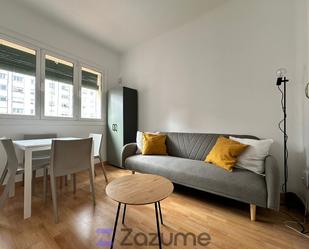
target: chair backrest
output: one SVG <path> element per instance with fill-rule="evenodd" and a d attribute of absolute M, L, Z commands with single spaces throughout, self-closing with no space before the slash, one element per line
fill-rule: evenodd
<path fill-rule="evenodd" d="M 52 141 L 51 152 L 51 158 L 50 169 L 51 173 L 54 177 L 67 175 L 79 172 L 84 170 L 91 169 L 91 158 L 92 142 L 92 138 L 85 138 L 87 139 L 66 140 L 56 139 Z"/>
<path fill-rule="evenodd" d="M 8 169 L 9 171 L 12 167 L 14 169 L 16 165 L 16 170 L 18 166 L 18 161 L 16 153 L 15 148 L 11 139 L 5 138 L 1 138 L 0 140 L 2 144 L 7 156 L 7 161 Z"/>
<path fill-rule="evenodd" d="M 94 157 L 100 156 L 101 147 L 102 143 L 103 136 L 102 134 L 90 133 L 89 136 L 93 138 L 93 153 Z"/>
<path fill-rule="evenodd" d="M 44 134 L 24 134 L 24 140 L 37 139 L 55 138 L 57 138 L 57 134 L 55 133 L 48 133 Z M 50 150 L 45 150 L 47 151 L 37 151 L 32 154 L 33 159 L 39 158 L 43 158 L 51 156 L 50 155 Z"/>
<path fill-rule="evenodd" d="M 2 194 L 0 197 L 0 210 L 4 205 L 4 204 L 8 197 L 10 190 L 12 186 L 15 182 L 16 173 L 18 166 L 18 161 L 13 143 L 11 139 L 4 138 L 0 139 L 0 140 L 3 146 L 7 156 L 7 164 L 8 174 L 9 176 L 8 181 Z"/>

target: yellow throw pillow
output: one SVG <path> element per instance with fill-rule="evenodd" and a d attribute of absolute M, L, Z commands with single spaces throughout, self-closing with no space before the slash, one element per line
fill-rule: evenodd
<path fill-rule="evenodd" d="M 232 171 L 232 169 L 235 165 L 237 161 L 237 157 L 249 146 L 224 137 L 220 136 L 217 140 L 216 144 L 214 146 L 206 158 L 205 161 L 206 162 L 212 163 L 225 169 L 229 171 Z"/>
<path fill-rule="evenodd" d="M 159 134 L 155 134 L 143 133 L 143 143 L 142 154 L 145 155 L 167 155 L 167 150 L 165 142 L 166 142 L 166 135 Z"/>

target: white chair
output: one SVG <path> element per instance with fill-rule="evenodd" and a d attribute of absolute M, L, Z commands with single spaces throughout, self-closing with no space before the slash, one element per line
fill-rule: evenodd
<path fill-rule="evenodd" d="M 101 154 L 101 149 L 103 137 L 103 135 L 101 134 L 90 133 L 89 136 L 90 137 L 92 137 L 93 141 L 93 150 L 94 158 L 99 159 L 100 163 L 105 179 L 106 183 L 108 183 L 108 180 L 105 168 L 104 162 L 102 161 Z"/>
<path fill-rule="evenodd" d="M 73 174 L 74 193 L 76 189 L 76 173 L 84 171 L 88 171 L 92 191 L 93 205 L 95 205 L 95 192 L 92 174 L 91 159 L 92 138 L 85 138 L 87 139 L 69 140 L 52 140 L 51 155 L 50 173 L 51 185 L 54 213 L 54 219 L 55 223 L 58 223 L 58 212 L 56 182 L 56 177 L 67 176 L 65 175 Z"/>
<path fill-rule="evenodd" d="M 15 176 L 18 174 L 23 174 L 24 172 L 23 164 L 19 164 L 18 161 L 13 143 L 11 139 L 4 138 L 0 140 L 3 146 L 7 156 L 7 161 L 3 172 L 0 178 L 0 185 L 2 185 L 8 173 L 9 175 L 8 181 L 4 190 L 0 198 L 0 210 L 4 205 L 4 204 L 8 197 L 10 192 L 14 189 L 15 185 Z M 46 199 L 46 187 L 45 189 L 47 179 L 46 168 L 48 167 L 48 163 L 34 163 L 33 166 L 33 171 L 35 171 L 39 169 L 44 169 L 44 182 L 43 180 L 44 188 L 44 199 Z"/>

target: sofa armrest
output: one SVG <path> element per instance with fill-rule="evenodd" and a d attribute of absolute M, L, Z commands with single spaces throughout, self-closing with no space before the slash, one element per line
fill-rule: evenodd
<path fill-rule="evenodd" d="M 131 143 L 127 144 L 123 147 L 122 152 L 122 167 L 125 168 L 125 161 L 127 158 L 136 154 L 137 146 L 137 144 L 135 143 Z"/>
<path fill-rule="evenodd" d="M 267 207 L 270 209 L 277 210 L 278 212 L 280 205 L 280 176 L 278 167 L 276 162 L 273 156 L 267 156 L 265 160 L 265 177 L 267 192 Z"/>

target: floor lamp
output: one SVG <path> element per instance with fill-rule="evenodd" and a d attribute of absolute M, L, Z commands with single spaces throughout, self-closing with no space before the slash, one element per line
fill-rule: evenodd
<path fill-rule="evenodd" d="M 287 127 L 286 120 L 287 122 L 286 103 L 286 85 L 289 81 L 286 77 L 287 70 L 284 68 L 279 68 L 276 73 L 277 75 L 277 79 L 276 84 L 278 88 L 281 93 L 281 105 L 283 113 L 283 118 L 279 123 L 278 125 L 280 130 L 283 134 L 284 138 L 284 154 L 283 152 L 284 158 L 284 182 L 282 186 L 282 192 L 287 193 L 288 170 L 288 161 L 287 163 L 288 157 L 288 153 L 287 142 L 288 138 L 287 131 Z M 283 128 L 282 126 L 283 123 Z"/>
<path fill-rule="evenodd" d="M 284 205 L 289 207 L 291 203 L 294 203 L 299 201 L 298 197 L 293 193 L 287 193 L 288 169 L 288 153 L 287 142 L 288 138 L 287 131 L 287 127 L 286 120 L 287 122 L 286 103 L 287 105 L 286 98 L 286 84 L 290 81 L 286 77 L 287 70 L 283 68 L 277 69 L 277 79 L 276 84 L 278 88 L 281 93 L 281 103 L 283 114 L 283 118 L 278 124 L 280 131 L 283 133 L 284 139 L 284 182 L 282 186 L 282 190 L 285 196 Z M 302 235 L 309 239 L 308 232 L 305 228 L 307 209 L 306 205 L 305 210 L 304 221 L 302 222 L 298 220 L 288 220 L 284 222 L 285 226 Z M 283 123 L 283 128 L 282 126 Z"/>

